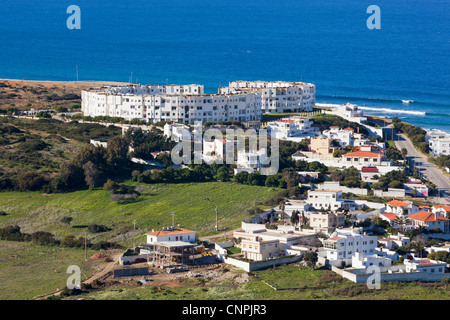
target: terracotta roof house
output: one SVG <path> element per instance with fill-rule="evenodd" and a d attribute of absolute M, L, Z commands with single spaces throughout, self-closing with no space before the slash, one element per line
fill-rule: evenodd
<path fill-rule="evenodd" d="M 442 232 L 447 233 L 449 232 L 449 223 L 450 219 L 444 217 L 436 213 L 425 211 L 420 211 L 408 217 L 413 223 L 413 227 L 417 228 L 421 226 L 425 227 L 428 231 L 436 228 L 439 228 Z"/>
<path fill-rule="evenodd" d="M 418 212 L 419 211 L 419 207 L 408 201 L 402 201 L 394 199 L 385 204 L 385 212 L 391 212 L 401 217 L 409 216 L 410 215 Z"/>

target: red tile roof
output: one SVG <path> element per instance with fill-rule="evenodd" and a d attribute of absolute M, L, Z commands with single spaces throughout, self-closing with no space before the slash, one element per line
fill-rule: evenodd
<path fill-rule="evenodd" d="M 187 229 L 179 228 L 175 228 L 177 229 L 169 230 L 162 230 L 146 233 L 146 235 L 159 236 L 172 235 L 185 234 L 189 233 L 193 233 L 196 231 L 192 231 Z"/>
<path fill-rule="evenodd" d="M 379 153 L 376 153 L 368 151 L 355 151 L 357 152 L 348 153 L 343 156 L 348 157 L 371 157 L 373 158 L 384 157 L 384 155 Z"/>
<path fill-rule="evenodd" d="M 361 170 L 361 172 L 371 172 L 378 173 L 379 171 L 377 167 L 362 167 Z"/>
<path fill-rule="evenodd" d="M 342 237 L 336 237 L 328 239 L 330 241 L 336 241 L 340 239 L 342 239 Z"/>
<path fill-rule="evenodd" d="M 427 211 L 421 211 L 419 212 L 414 214 L 408 217 L 408 219 L 426 222 L 439 221 L 437 220 L 446 221 L 450 221 L 450 219 L 445 218 L 437 214 L 432 213 Z"/>
<path fill-rule="evenodd" d="M 391 220 L 397 220 L 398 218 L 398 216 L 393 213 L 384 213 L 380 214 L 382 215 L 388 219 Z"/>
<path fill-rule="evenodd" d="M 405 202 L 397 200 L 393 200 L 389 202 L 386 204 L 394 207 L 404 207 L 410 205 L 410 203 Z"/>

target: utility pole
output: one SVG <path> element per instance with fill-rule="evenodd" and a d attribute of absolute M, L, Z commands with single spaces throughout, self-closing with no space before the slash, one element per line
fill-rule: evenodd
<path fill-rule="evenodd" d="M 87 261 L 87 232 L 85 229 L 85 261 Z"/>
<path fill-rule="evenodd" d="M 216 215 L 216 222 L 215 229 L 217 233 L 218 230 L 218 208 L 216 203 L 216 209 L 215 207 Z"/>
<path fill-rule="evenodd" d="M 175 226 L 174 221 L 175 213 L 173 212 L 171 213 L 172 217 L 172 226 L 174 227 Z"/>
<path fill-rule="evenodd" d="M 136 229 L 136 220 L 133 220 L 134 224 L 134 232 Z M 133 248 L 135 248 L 135 237 L 133 237 Z"/>
<path fill-rule="evenodd" d="M 78 65 L 76 65 L 76 73 L 77 83 L 78 81 Z"/>

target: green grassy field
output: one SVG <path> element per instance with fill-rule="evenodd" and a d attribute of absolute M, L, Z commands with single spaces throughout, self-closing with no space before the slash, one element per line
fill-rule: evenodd
<path fill-rule="evenodd" d="M 43 246 L 35 245 L 29 242 L 0 241 L 0 300 L 19 299 L 33 299 L 39 296 L 54 292 L 58 289 L 62 289 L 66 286 L 67 278 L 71 275 L 66 273 L 67 269 L 70 265 L 79 265 L 81 272 L 81 280 L 84 280 L 96 272 L 96 266 L 98 263 L 89 259 L 96 251 L 88 250 L 88 261 L 84 262 L 85 254 L 83 249 L 77 249 L 54 246 Z"/>
<path fill-rule="evenodd" d="M 186 283 L 174 288 L 158 288 L 151 286 L 132 288 L 110 289 L 81 295 L 84 299 L 115 300 L 134 300 L 138 299 L 147 300 L 215 300 L 219 299 L 226 300 L 352 300 L 445 300 L 450 298 L 450 292 L 441 283 L 431 284 L 407 283 L 382 283 L 379 290 L 370 290 L 363 284 L 355 284 L 348 280 L 344 279 L 328 270 L 315 269 L 314 271 L 306 268 L 291 265 L 278 267 L 254 272 L 257 277 L 251 277 L 248 283 L 238 283 L 232 280 L 226 280 L 210 286 L 207 281 L 200 284 Z M 277 288 L 277 292 L 262 281 L 264 281 Z"/>
<path fill-rule="evenodd" d="M 215 205 L 217 204 L 219 212 L 219 229 L 226 228 L 230 230 L 240 227 L 242 220 L 249 216 L 244 212 L 253 205 L 254 201 L 263 201 L 273 197 L 279 189 L 244 185 L 233 183 L 210 182 L 204 183 L 138 185 L 142 194 L 136 202 L 125 204 L 110 201 L 110 193 L 101 189 L 80 191 L 63 194 L 44 195 L 38 192 L 0 192 L 0 211 L 4 211 L 9 215 L 0 217 L 0 226 L 15 224 L 21 227 L 24 232 L 30 233 L 36 231 L 48 231 L 60 238 L 70 233 L 76 236 L 84 236 L 84 226 L 91 224 L 101 224 L 113 229 L 107 232 L 87 235 L 92 240 L 109 240 L 129 231 L 136 219 L 136 228 L 141 230 L 160 229 L 164 226 L 169 226 L 173 223 L 171 213 L 175 212 L 175 224 L 197 231 L 199 235 L 207 235 L 215 233 Z M 69 216 L 73 218 L 71 226 L 59 222 L 63 216 Z"/>

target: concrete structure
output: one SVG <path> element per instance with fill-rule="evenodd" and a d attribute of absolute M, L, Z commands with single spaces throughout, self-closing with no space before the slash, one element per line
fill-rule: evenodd
<path fill-rule="evenodd" d="M 352 188 L 344 186 L 341 186 L 339 181 L 326 181 L 321 184 L 317 184 L 317 189 L 322 190 L 327 190 L 325 189 L 332 190 L 336 190 L 340 191 L 344 193 L 351 193 L 361 195 L 366 195 L 368 194 L 368 190 L 364 188 Z"/>
<path fill-rule="evenodd" d="M 437 129 L 426 130 L 425 140 L 429 145 L 431 151 L 434 156 L 449 155 L 450 155 L 450 134 Z"/>
<path fill-rule="evenodd" d="M 373 190 L 374 196 L 381 197 L 396 197 L 403 198 L 406 196 L 406 192 L 405 189 L 392 188 L 388 188 L 388 191 L 380 190 Z"/>
<path fill-rule="evenodd" d="M 261 97 L 261 105 L 263 112 L 268 113 L 299 112 L 307 112 L 312 111 L 312 109 L 315 104 L 315 85 L 310 83 L 277 81 L 271 82 L 263 81 L 257 80 L 259 81 L 230 81 L 228 87 L 219 88 L 219 94 L 254 93 L 258 93 Z"/>

